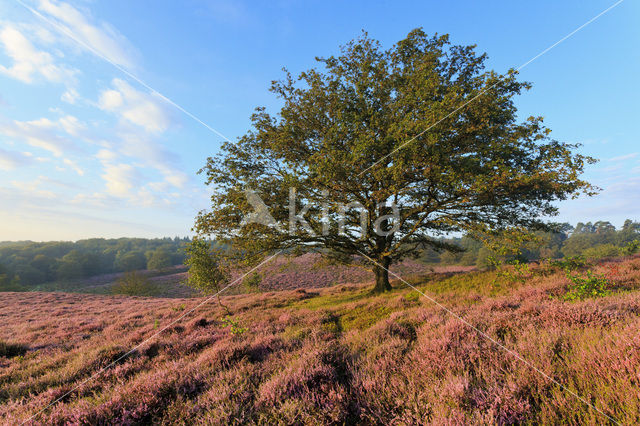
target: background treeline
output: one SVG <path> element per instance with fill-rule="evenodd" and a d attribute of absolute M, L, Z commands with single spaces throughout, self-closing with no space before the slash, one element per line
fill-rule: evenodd
<path fill-rule="evenodd" d="M 111 273 L 141 270 L 160 270 L 184 263 L 185 255 L 184 247 L 191 239 L 177 237 L 157 239 L 123 238 L 119 239 L 91 239 L 74 242 L 0 242 L 0 291 L 25 290 L 43 283 L 76 280 Z M 632 252 L 634 245 L 640 244 L 640 222 L 626 220 L 621 228 L 617 229 L 610 222 L 578 223 L 575 227 L 564 223 L 557 232 L 537 232 L 538 239 L 537 243 L 530 243 L 521 248 L 520 260 L 527 261 L 577 256 L 593 259 L 623 255 Z M 467 236 L 443 240 L 457 245 L 464 249 L 461 253 L 444 252 L 440 253 L 433 250 L 425 250 L 419 260 L 429 264 L 472 265 L 483 269 L 492 266 L 491 260 L 500 256 L 479 241 Z"/>
<path fill-rule="evenodd" d="M 519 256 L 521 261 L 535 261 L 543 259 L 555 259 L 565 257 L 582 256 L 586 258 L 595 259 L 624 255 L 633 251 L 633 247 L 640 241 L 640 223 L 628 219 L 620 229 L 605 221 L 579 223 L 574 227 L 567 223 L 561 225 L 557 232 L 536 232 L 537 242 L 524 245 Z M 445 239 L 446 242 L 455 244 L 463 248 L 463 252 L 457 253 L 445 252 L 439 253 L 433 250 L 426 250 L 419 259 L 428 264 L 453 264 L 472 265 L 483 269 L 491 266 L 491 258 L 496 258 L 500 256 L 478 240 L 465 236 L 460 238 Z"/>
<path fill-rule="evenodd" d="M 175 238 L 150 239 L 132 238 L 108 239 L 91 239 L 72 242 L 0 242 L 0 289 L 14 287 L 32 286 L 47 282 L 73 280 L 105 274 L 146 269 L 159 270 L 184 263 L 184 247 L 189 238 Z"/>

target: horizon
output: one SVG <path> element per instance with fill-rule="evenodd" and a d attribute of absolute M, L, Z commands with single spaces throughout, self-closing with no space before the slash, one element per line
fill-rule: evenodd
<path fill-rule="evenodd" d="M 249 130 L 249 115 L 259 105 L 274 113 L 281 104 L 268 90 L 271 81 L 284 77 L 281 67 L 287 67 L 294 75 L 316 65 L 314 57 L 335 55 L 341 46 L 365 30 L 387 48 L 418 26 L 428 33 L 449 33 L 454 44 L 477 44 L 477 51 L 488 53 L 488 68 L 503 73 L 528 61 L 614 3 L 605 1 L 522 4 L 494 3 L 490 7 L 462 1 L 460 8 L 416 3 L 401 9 L 388 5 L 321 3 L 303 6 L 287 2 L 249 7 L 248 3 L 190 1 L 186 6 L 157 1 L 154 6 L 120 1 L 106 3 L 43 1 L 25 3 L 33 12 L 17 1 L 0 4 L 0 186 L 2 199 L 0 239 L 10 241 L 74 241 L 93 238 L 161 238 L 167 235 L 189 235 L 196 212 L 209 207 L 208 190 L 197 172 L 209 156 L 217 153 L 225 134 L 232 142 Z M 626 218 L 636 219 L 640 201 L 629 194 L 640 191 L 640 160 L 634 128 L 634 102 L 640 91 L 632 82 L 640 69 L 640 58 L 627 55 L 640 40 L 640 32 L 633 18 L 640 10 L 637 3 L 624 2 L 528 64 L 519 77 L 534 86 L 515 100 L 520 120 L 530 115 L 542 115 L 556 140 L 583 143 L 580 153 L 601 159 L 598 164 L 587 167 L 583 178 L 604 189 L 599 195 L 560 203 L 560 215 L 549 219 L 559 222 L 611 221 L 618 229 Z M 79 45 L 73 37 L 86 41 Z"/>

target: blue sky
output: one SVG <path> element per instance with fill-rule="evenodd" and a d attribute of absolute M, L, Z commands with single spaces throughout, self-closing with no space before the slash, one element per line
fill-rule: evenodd
<path fill-rule="evenodd" d="M 208 207 L 208 190 L 196 172 L 224 139 L 165 100 L 165 96 L 232 141 L 247 131 L 251 112 L 257 105 L 276 110 L 279 102 L 267 91 L 271 81 L 282 77 L 282 66 L 295 73 L 314 66 L 314 57 L 336 54 L 340 45 L 366 31 L 389 47 L 416 26 L 430 33 L 449 33 L 454 44 L 475 44 L 489 55 L 489 67 L 501 72 L 523 64 L 614 3 L 610 1 L 379 2 L 285 1 L 258 2 L 189 0 L 181 1 L 88 1 L 22 0 L 35 14 L 16 0 L 0 1 L 0 240 L 66 240 L 95 237 L 188 235 L 196 212 Z M 640 63 L 640 3 L 627 0 L 522 69 L 521 79 L 533 82 L 533 89 L 516 99 L 521 116 L 542 115 L 557 140 L 583 143 L 582 152 L 600 158 L 600 163 L 587 169 L 586 178 L 604 189 L 599 196 L 562 203 L 560 221 L 609 220 L 619 226 L 626 217 L 640 220 L 640 146 L 637 133 Z"/>

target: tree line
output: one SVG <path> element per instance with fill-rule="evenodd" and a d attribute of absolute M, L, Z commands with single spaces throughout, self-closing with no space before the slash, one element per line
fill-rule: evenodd
<path fill-rule="evenodd" d="M 75 242 L 0 242 L 0 288 L 25 287 L 33 286 L 47 282 L 73 280 L 111 273 L 146 269 L 159 270 L 184 263 L 184 245 L 191 240 L 187 238 L 170 238 L 151 239 L 133 238 L 107 239 L 100 238 L 83 240 Z"/>
<path fill-rule="evenodd" d="M 575 227 L 567 223 L 560 224 L 555 231 L 537 231 L 533 233 L 536 239 L 519 247 L 518 253 L 509 256 L 525 262 L 579 256 L 586 258 L 594 259 L 619 256 L 636 251 L 640 242 L 640 223 L 627 218 L 622 226 L 618 229 L 608 221 L 600 221 L 583 223 L 579 222 Z M 437 264 L 456 264 L 472 266 L 476 266 L 483 269 L 491 267 L 496 258 L 501 256 L 495 251 L 481 241 L 470 236 L 464 236 L 456 238 L 445 239 L 444 242 L 462 248 L 459 252 L 451 251 L 439 252 L 432 249 L 425 250 L 420 257 L 423 262 Z"/>

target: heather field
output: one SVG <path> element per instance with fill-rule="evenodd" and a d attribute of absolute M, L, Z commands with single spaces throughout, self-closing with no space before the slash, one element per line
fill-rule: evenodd
<path fill-rule="evenodd" d="M 570 282 L 560 268 L 543 264 L 523 274 L 487 272 L 435 273 L 411 277 L 411 283 L 497 342 L 492 342 L 464 322 L 397 280 L 392 292 L 376 295 L 369 293 L 370 283 L 235 295 L 221 298 L 233 314 L 229 317 L 215 301 L 202 306 L 149 341 L 144 341 L 203 301 L 199 298 L 176 299 L 49 293 L 3 293 L 0 316 L 0 423 L 7 424 L 320 424 L 576 424 L 639 423 L 640 416 L 640 256 L 582 266 L 575 274 L 606 277 L 607 288 L 602 296 L 565 300 Z M 86 380 L 117 359 L 116 363 L 91 380 Z M 142 343 L 131 355 L 119 360 L 122 354 Z"/>

